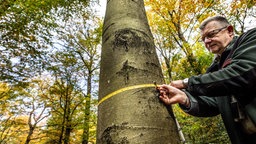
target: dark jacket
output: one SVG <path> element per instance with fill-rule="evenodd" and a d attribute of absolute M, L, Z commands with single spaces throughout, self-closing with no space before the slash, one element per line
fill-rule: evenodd
<path fill-rule="evenodd" d="M 256 134 L 251 135 L 244 133 L 241 127 L 240 123 L 234 122 L 234 113 L 231 108 L 231 102 L 230 104 L 231 95 L 235 96 L 243 107 L 255 99 L 256 93 L 256 28 L 254 28 L 245 33 L 238 38 L 236 36 L 222 54 L 220 58 L 215 60 L 209 68 L 207 73 L 197 76 L 193 76 L 189 78 L 188 89 L 184 92 L 190 97 L 191 105 L 190 109 L 183 108 L 185 112 L 195 116 L 204 117 L 214 116 L 220 114 L 221 114 L 222 118 L 228 134 L 232 143 L 237 144 L 256 143 Z"/>

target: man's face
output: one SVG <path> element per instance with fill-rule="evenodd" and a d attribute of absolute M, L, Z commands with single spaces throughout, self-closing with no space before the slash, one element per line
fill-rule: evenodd
<path fill-rule="evenodd" d="M 206 26 L 201 32 L 202 38 L 203 43 L 204 41 L 205 46 L 208 50 L 214 54 L 221 54 L 230 42 L 232 41 L 233 37 L 233 30 L 232 26 L 224 26 L 220 24 L 220 23 L 216 21 L 211 21 L 213 22 L 209 22 Z"/>

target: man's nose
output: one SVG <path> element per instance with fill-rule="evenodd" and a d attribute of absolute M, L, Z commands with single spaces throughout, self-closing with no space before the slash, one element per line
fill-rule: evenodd
<path fill-rule="evenodd" d="M 204 42 L 205 44 L 211 42 L 211 38 L 205 37 Z"/>

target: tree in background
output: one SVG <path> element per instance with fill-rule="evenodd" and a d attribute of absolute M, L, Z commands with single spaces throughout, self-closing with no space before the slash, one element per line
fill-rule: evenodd
<path fill-rule="evenodd" d="M 39 133 L 40 129 L 39 123 L 47 118 L 50 115 L 47 111 L 47 104 L 41 99 L 42 91 L 42 87 L 39 87 L 40 83 L 38 80 L 34 80 L 28 87 L 24 88 L 25 87 L 20 87 L 14 91 L 11 90 L 16 97 L 11 99 L 4 99 L 5 106 L 2 105 L 1 108 L 7 108 L 2 110 L 1 119 L 1 128 L 3 128 L 1 131 L 1 143 L 24 143 L 28 144 L 31 141 L 39 141 L 43 139 L 43 135 Z"/>
<path fill-rule="evenodd" d="M 12 139 L 13 134 L 11 131 L 12 126 L 15 124 L 13 120 L 14 116 L 15 117 L 11 109 L 9 109 L 10 105 L 10 101 L 16 97 L 13 90 L 12 90 L 10 85 L 6 83 L 0 83 L 0 143 L 4 143 L 8 142 L 8 140 Z"/>
<path fill-rule="evenodd" d="M 95 89 L 93 90 L 96 84 L 98 78 L 99 62 L 99 57 L 100 49 L 99 45 L 101 41 L 101 36 L 102 24 L 100 20 L 92 14 L 82 13 L 80 10 L 80 14 L 76 16 L 76 20 L 73 19 L 66 22 L 61 22 L 62 29 L 58 30 L 63 32 L 61 36 L 55 36 L 58 38 L 58 42 L 56 46 L 56 50 L 58 47 L 62 47 L 64 49 L 59 49 L 60 53 L 67 53 L 64 55 L 69 55 L 69 57 L 73 57 L 76 61 L 68 67 L 77 65 L 77 69 L 73 71 L 73 75 L 76 75 L 82 79 L 78 79 L 76 83 L 81 83 L 80 87 L 75 87 L 83 93 L 85 102 L 85 106 L 84 113 L 82 143 L 87 143 L 91 139 L 89 130 L 91 126 L 90 125 L 93 121 L 90 120 L 92 111 L 95 110 L 95 104 L 96 98 L 92 96 Z"/>
<path fill-rule="evenodd" d="M 51 134 L 52 121 L 53 117 L 62 120 L 63 123 L 56 142 L 61 142 L 70 143 L 82 141 L 82 131 L 86 131 L 87 137 L 84 141 L 95 141 L 95 127 L 96 119 L 94 102 L 95 104 L 95 80 L 97 80 L 97 64 L 99 60 L 98 44 L 100 41 L 101 29 L 95 25 L 95 21 L 90 21 L 91 26 L 85 21 L 91 18 L 94 14 L 90 8 L 91 6 L 88 0 L 84 1 L 79 0 L 35 1 L 24 1 L 16 0 L 14 1 L 5 1 L 1 2 L 0 19 L 1 42 L 0 48 L 2 53 L 0 55 L 1 60 L 0 67 L 2 73 L 0 80 L 10 84 L 12 86 L 16 85 L 25 87 L 32 88 L 30 84 L 33 78 L 44 73 L 51 76 L 52 80 L 48 84 L 49 90 L 44 94 L 45 99 L 38 102 L 38 103 L 45 101 L 51 103 L 47 106 L 51 109 L 48 111 L 51 115 L 43 124 L 51 124 L 45 126 L 41 129 L 37 128 L 35 132 L 39 135 L 47 136 Z M 14 120 L 22 107 L 14 102 L 25 100 L 30 97 L 20 95 L 19 99 L 15 98 L 11 101 L 14 110 L 11 112 L 12 120 L 4 114 L 5 121 L 0 121 L 6 124 L 5 131 L 2 136 L 5 142 L 18 143 L 22 141 L 26 138 L 24 131 L 28 132 L 28 122 L 32 130 L 36 127 L 34 121 L 27 115 L 23 113 L 23 117 L 18 116 L 20 124 Z M 28 135 L 28 142 L 34 143 L 47 141 L 50 139 L 41 139 L 41 141 L 36 141 L 33 133 Z M 67 25 L 71 22 L 80 21 L 80 25 L 76 24 L 77 31 L 71 30 L 76 25 Z M 51 92 L 59 91 L 59 94 L 54 94 L 62 98 L 51 99 Z M 26 103 L 27 110 L 31 110 L 33 116 L 33 103 Z M 60 45 L 56 46 L 56 40 L 62 41 L 64 45 Z M 10 108 L 5 98 L 0 100 L 6 103 L 6 109 Z M 22 132 L 17 126 L 23 124 Z M 62 105 L 55 111 L 53 108 L 58 107 L 57 103 Z M 90 118 L 85 119 L 85 111 Z M 18 134 L 11 136 L 10 131 Z M 87 134 L 92 130 L 92 135 Z M 19 90 L 13 90 L 16 94 Z M 20 136 L 16 131 L 20 130 Z M 32 96 L 37 96 L 34 92 Z M 62 112 L 63 116 L 58 112 Z M 17 127 L 14 131 L 13 127 Z M 91 96 L 94 99 L 90 100 Z M 81 15 L 83 19 L 81 22 Z M 83 127 L 88 124 L 86 128 Z M 62 91 L 67 93 L 61 93 Z M 70 29 L 70 31 L 65 30 Z"/>
<path fill-rule="evenodd" d="M 71 143 L 78 141 L 76 138 L 71 136 L 73 134 L 80 135 L 82 134 L 77 133 L 77 131 L 81 125 L 82 116 L 79 115 L 81 115 L 81 111 L 83 108 L 83 96 L 80 92 L 75 90 L 74 83 L 67 78 L 72 78 L 70 77 L 66 77 L 66 79 L 60 79 L 54 82 L 56 83 L 51 87 L 50 94 L 47 98 L 50 101 L 51 105 L 51 116 L 47 122 L 47 131 L 46 129 L 47 141 L 49 143 L 57 143 L 61 144 L 62 143 L 66 144 Z"/>
<path fill-rule="evenodd" d="M 57 12 L 66 19 L 71 18 L 70 12 L 78 11 L 86 8 L 89 4 L 89 0 L 54 0 L 56 1 L 48 0 L 5 0 L 0 2 L 0 47 L 1 52 L 0 55 L 0 63 L 1 61 L 0 69 L 1 73 L 0 80 L 7 82 L 12 82 L 12 84 L 25 84 L 29 82 L 29 78 L 43 71 L 44 71 L 45 62 L 47 62 L 46 56 L 45 52 L 51 43 L 52 39 L 52 31 L 59 26 L 56 23 L 57 19 L 53 16 L 53 12 L 59 11 Z"/>
<path fill-rule="evenodd" d="M 254 24 L 254 23 L 256 20 L 256 1 L 254 0 L 232 0 L 231 2 L 227 2 L 222 4 L 220 7 L 216 7 L 216 11 L 223 15 L 227 16 L 231 23 L 234 27 L 235 33 L 239 35 L 243 33 L 249 29 L 255 27 Z"/>
<path fill-rule="evenodd" d="M 99 90 L 98 122 L 97 125 L 97 143 L 101 144 L 106 143 L 180 143 L 176 126 L 172 116 L 172 112 L 171 108 L 167 108 L 162 104 L 159 101 L 152 82 L 163 83 L 163 77 L 160 65 L 157 56 L 151 32 L 149 28 L 144 6 L 144 1 L 142 0 L 133 1 L 129 0 L 112 0 L 107 2 L 107 8 L 104 21 L 101 60 Z M 107 94 L 114 94 L 108 98 Z M 142 87 L 135 88 L 138 85 L 142 85 Z M 152 84 L 148 87 L 146 84 Z"/>

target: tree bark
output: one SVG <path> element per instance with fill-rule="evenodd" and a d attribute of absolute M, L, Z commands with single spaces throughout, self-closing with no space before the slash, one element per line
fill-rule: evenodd
<path fill-rule="evenodd" d="M 162 73 L 160 64 L 156 52 L 152 35 L 148 23 L 145 11 L 143 0 L 108 0 L 103 29 L 103 38 L 100 71 L 99 94 L 99 99 L 101 102 L 98 106 L 97 139 L 97 144 L 132 143 L 159 143 L 163 144 L 172 143 L 179 143 L 179 138 L 173 115 L 171 108 L 166 108 L 159 100 L 155 88 L 146 86 L 145 87 L 128 89 L 130 87 L 143 84 L 153 84 L 153 80 L 160 84 L 165 83 Z M 105 96 L 113 92 L 115 93 L 109 98 Z M 101 99 L 105 97 L 108 98 L 103 101 Z"/>

